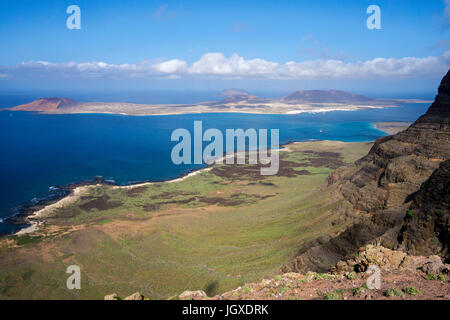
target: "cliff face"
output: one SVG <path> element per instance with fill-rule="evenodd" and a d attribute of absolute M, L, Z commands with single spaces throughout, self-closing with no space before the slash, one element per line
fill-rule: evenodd
<path fill-rule="evenodd" d="M 449 231 L 450 205 L 450 160 L 446 160 L 440 166 L 422 186 L 419 191 L 412 196 L 412 203 L 407 213 L 404 224 L 400 232 L 399 239 L 402 248 L 412 254 L 431 254 L 435 252 L 441 252 L 445 257 L 447 261 L 450 261 L 449 247 L 450 243 Z"/>
<path fill-rule="evenodd" d="M 419 189 L 421 184 L 437 169 L 442 161 L 450 158 L 450 72 L 443 78 L 434 103 L 430 106 L 429 110 L 407 129 L 395 135 L 378 139 L 367 156 L 358 161 L 356 166 L 353 170 L 343 169 L 330 178 L 330 183 L 339 182 L 342 195 L 358 209 L 369 213 L 381 209 L 394 208 L 402 205 L 408 196 Z"/>
<path fill-rule="evenodd" d="M 316 241 L 301 248 L 297 257 L 281 270 L 286 271 L 326 271 L 340 260 L 349 258 L 360 247 L 369 241 L 377 241 L 389 246 L 399 246 L 414 254 L 430 253 L 429 239 L 437 235 L 436 240 L 446 253 L 448 249 L 448 204 L 444 193 L 449 189 L 445 185 L 447 163 L 450 156 L 450 70 L 442 80 L 435 100 L 427 112 L 407 129 L 395 135 L 381 138 L 377 140 L 368 155 L 357 161 L 354 167 L 341 167 L 328 177 L 329 186 L 337 195 L 346 199 L 357 212 L 363 213 L 360 220 L 335 238 Z M 417 210 L 418 214 L 413 220 L 407 218 L 405 226 L 401 227 L 408 210 Z M 430 216 L 431 209 L 425 209 L 434 202 L 433 207 L 443 212 L 439 218 Z M 440 185 L 439 189 L 434 189 L 436 185 Z"/>

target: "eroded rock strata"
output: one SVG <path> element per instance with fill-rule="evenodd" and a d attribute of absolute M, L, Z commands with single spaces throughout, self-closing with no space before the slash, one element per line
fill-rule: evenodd
<path fill-rule="evenodd" d="M 385 246 L 401 249 L 411 254 L 438 254 L 448 260 L 449 198 L 450 118 L 450 70 L 442 80 L 435 100 L 426 113 L 405 130 L 397 134 L 378 139 L 368 154 L 351 166 L 341 167 L 329 176 L 328 184 L 333 193 L 349 202 L 360 217 L 355 223 L 334 238 L 322 238 L 306 244 L 300 249 L 297 256 L 282 268 L 282 272 L 328 271 L 341 260 L 348 260 L 353 256 L 358 248 L 370 242 L 379 243 Z"/>

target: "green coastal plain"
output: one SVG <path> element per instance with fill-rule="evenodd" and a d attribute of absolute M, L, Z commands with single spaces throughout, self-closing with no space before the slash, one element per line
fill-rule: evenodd
<path fill-rule="evenodd" d="M 337 233 L 350 223 L 338 216 L 336 206 L 347 205 L 341 200 L 336 200 L 326 185 L 326 178 L 335 168 L 352 163 L 367 153 L 373 142 L 350 143 L 326 141 L 291 143 L 286 151 L 280 152 L 280 170 L 277 176 L 261 176 L 259 165 L 215 165 L 209 170 L 176 182 L 165 182 L 127 188 L 120 188 L 104 185 L 92 188 L 74 202 L 53 211 L 51 215 L 44 218 L 38 230 L 32 233 L 5 237 L 0 240 L 0 299 L 102 299 L 106 294 L 116 293 L 121 297 L 138 291 L 149 299 L 167 299 L 186 290 L 203 290 L 210 296 L 277 274 L 281 266 L 296 254 L 301 245 L 322 235 Z M 81 269 L 81 290 L 68 290 L 66 286 L 67 275 L 66 270 L 69 265 L 78 265 Z"/>

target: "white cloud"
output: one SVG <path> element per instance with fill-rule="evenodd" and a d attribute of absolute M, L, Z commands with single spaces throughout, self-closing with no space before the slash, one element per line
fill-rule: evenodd
<path fill-rule="evenodd" d="M 63 64 L 58 64 L 44 61 L 24 62 L 15 66 L 0 66 L 0 73 L 10 79 L 18 78 L 59 77 L 65 78 L 72 77 L 108 78 L 165 78 L 172 79 L 186 77 L 212 77 L 225 79 L 236 78 L 297 79 L 308 79 L 351 78 L 355 79 L 370 78 L 382 78 L 415 77 L 431 75 L 439 76 L 448 71 L 450 64 L 450 51 L 446 51 L 440 57 L 432 56 L 420 58 L 414 57 L 392 58 L 375 58 L 370 60 L 353 62 L 346 62 L 336 59 L 318 59 L 299 62 L 291 61 L 284 63 L 274 62 L 262 59 L 246 59 L 236 54 L 227 57 L 220 53 L 206 53 L 198 60 L 189 66 L 186 61 L 175 59 L 164 61 L 153 61 L 149 60 L 134 64 L 111 64 L 103 62 L 85 62 L 81 63 L 71 62 Z"/>
<path fill-rule="evenodd" d="M 247 60 L 234 53 L 230 58 L 226 58 L 222 53 L 206 53 L 199 60 L 195 62 L 189 70 L 189 73 L 205 75 L 220 75 L 243 76 L 268 75 L 273 74 L 276 70 L 278 63 L 271 62 L 260 59 Z"/>
<path fill-rule="evenodd" d="M 174 60 L 171 60 L 156 64 L 153 68 L 158 71 L 163 73 L 174 74 L 182 73 L 186 72 L 187 68 L 187 63 L 184 61 L 176 59 L 172 59 Z"/>
<path fill-rule="evenodd" d="M 81 63 L 71 62 L 59 64 L 43 61 L 27 61 L 15 66 L 0 66 L 0 71 L 8 74 L 12 76 L 27 77 L 62 77 L 66 78 L 71 77 L 99 77 L 122 78 L 145 77 L 158 74 L 161 72 L 154 69 L 155 65 L 151 62 L 145 61 L 135 64 L 110 64 L 103 62 L 85 62 Z"/>
<path fill-rule="evenodd" d="M 327 77 L 338 78 L 359 78 L 382 77 L 394 77 L 415 76 L 440 73 L 447 71 L 450 65 L 450 51 L 446 51 L 441 57 L 428 57 L 422 58 L 406 57 L 398 59 L 392 58 L 377 58 L 363 62 L 345 63 L 339 60 L 317 60 L 301 62 L 287 62 L 283 67 L 284 69 L 281 75 L 288 78 L 323 78 Z"/>

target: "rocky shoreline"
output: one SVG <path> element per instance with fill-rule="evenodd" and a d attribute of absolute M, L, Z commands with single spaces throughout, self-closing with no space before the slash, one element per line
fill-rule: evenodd
<path fill-rule="evenodd" d="M 170 183 L 180 181 L 196 174 L 210 170 L 210 165 L 209 167 L 198 169 L 193 169 L 177 178 L 170 180 L 166 180 L 154 181 L 146 180 L 129 183 L 125 185 L 118 185 L 115 181 L 105 179 L 100 176 L 94 177 L 92 181 L 73 183 L 66 185 L 52 187 L 54 193 L 31 204 L 26 204 L 19 208 L 19 213 L 11 217 L 5 218 L 2 220 L 21 227 L 13 234 L 20 235 L 36 231 L 43 216 L 54 209 L 62 207 L 68 203 L 76 200 L 81 195 L 91 188 L 103 185 L 109 186 L 115 188 L 133 188 L 156 183 Z M 0 234 L 0 238 L 9 236 L 9 234 Z"/>
<path fill-rule="evenodd" d="M 29 217 L 36 213 L 36 212 L 56 203 L 70 195 L 76 188 L 80 187 L 96 185 L 101 184 L 106 184 L 110 185 L 115 183 L 109 182 L 102 177 L 94 177 L 94 179 L 90 181 L 75 183 L 73 183 L 66 185 L 50 187 L 49 195 L 43 198 L 38 200 L 34 203 L 30 202 L 19 207 L 16 215 L 9 217 L 3 219 L 3 221 L 15 225 L 24 226 L 16 232 L 16 233 L 32 225 L 29 220 Z M 0 234 L 0 238 L 9 235 L 7 234 Z"/>

